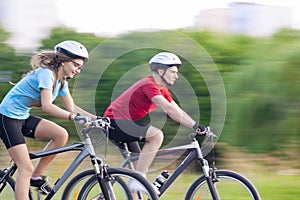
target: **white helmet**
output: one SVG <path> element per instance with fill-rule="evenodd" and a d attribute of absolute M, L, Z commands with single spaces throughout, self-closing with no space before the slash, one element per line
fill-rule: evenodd
<path fill-rule="evenodd" d="M 84 60 L 85 63 L 88 60 L 89 56 L 88 52 L 84 45 L 83 45 L 80 43 L 75 41 L 67 40 L 68 41 L 64 41 L 58 44 L 54 47 L 54 52 L 57 53 L 59 52 L 62 53 L 71 58 L 80 58 Z"/>
<path fill-rule="evenodd" d="M 152 57 L 149 62 L 150 67 L 152 71 L 156 71 L 159 68 L 167 68 L 172 66 L 176 66 L 179 67 L 182 63 L 178 56 L 172 53 L 168 52 L 161 52 Z"/>

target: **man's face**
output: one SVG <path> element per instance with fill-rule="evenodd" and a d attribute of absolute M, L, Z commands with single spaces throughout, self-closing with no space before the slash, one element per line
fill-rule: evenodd
<path fill-rule="evenodd" d="M 163 77 L 168 84 L 173 85 L 174 85 L 175 82 L 178 78 L 178 68 L 177 66 L 174 66 L 167 68 Z"/>

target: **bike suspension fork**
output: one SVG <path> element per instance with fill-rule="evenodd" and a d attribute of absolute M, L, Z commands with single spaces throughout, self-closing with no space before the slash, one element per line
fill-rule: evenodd
<path fill-rule="evenodd" d="M 104 197 L 107 200 L 116 200 L 116 199 L 112 186 L 111 182 L 111 178 L 107 171 L 107 169 L 104 165 L 103 161 L 95 156 L 91 156 L 92 163 L 94 167 L 96 173 L 97 179 Z"/>
<path fill-rule="evenodd" d="M 212 196 L 213 200 L 220 200 L 220 198 L 216 187 L 214 183 L 216 182 L 216 175 L 214 171 L 214 169 L 210 169 L 209 166 L 208 161 L 206 159 L 202 159 L 200 160 L 201 164 L 204 174 L 207 183 Z"/>

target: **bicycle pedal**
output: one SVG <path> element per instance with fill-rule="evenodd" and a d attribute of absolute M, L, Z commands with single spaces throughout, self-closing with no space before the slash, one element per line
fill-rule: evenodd
<path fill-rule="evenodd" d="M 45 195 L 49 194 L 49 193 L 51 189 L 50 185 L 49 187 L 49 183 L 50 183 L 52 179 L 49 177 L 43 176 L 42 179 L 35 180 L 31 180 L 31 187 L 34 187 L 37 191 L 40 194 Z"/>
<path fill-rule="evenodd" d="M 39 200 L 41 197 L 42 194 L 43 196 L 49 194 L 49 192 L 41 190 L 41 189 L 34 187 L 33 186 L 33 190 L 37 193 L 38 197 Z"/>

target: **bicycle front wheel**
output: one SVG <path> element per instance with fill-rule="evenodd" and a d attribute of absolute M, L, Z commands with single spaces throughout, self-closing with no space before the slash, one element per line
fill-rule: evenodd
<path fill-rule="evenodd" d="M 5 181 L 4 179 L 0 184 L 0 200 L 14 199 L 15 198 L 15 194 L 14 190 L 15 186 L 15 182 L 11 177 L 7 177 Z M 0 181 L 4 175 L 6 173 L 1 170 L 0 171 Z"/>
<path fill-rule="evenodd" d="M 74 200 L 78 199 L 78 195 L 84 184 L 92 175 L 95 175 L 95 170 L 93 169 L 88 169 L 78 174 L 72 178 L 65 188 L 62 196 L 61 200 Z"/>
<path fill-rule="evenodd" d="M 216 176 L 217 176 L 217 180 L 214 184 L 217 191 L 221 200 L 233 199 L 246 200 L 261 200 L 260 196 L 257 190 L 253 184 L 249 180 L 243 176 L 235 172 L 227 170 L 215 170 Z M 199 200 L 197 199 L 206 200 L 212 200 L 212 196 L 207 183 L 205 176 L 203 175 L 196 180 L 190 187 L 186 195 L 185 200 Z"/>
<path fill-rule="evenodd" d="M 157 200 L 158 197 L 152 185 L 145 178 L 133 171 L 128 169 L 122 168 L 109 168 L 108 173 L 111 181 L 106 181 L 106 188 L 108 193 L 113 196 L 111 199 L 123 200 L 142 199 L 153 200 Z M 79 194 L 78 200 L 97 199 L 105 199 L 96 175 L 94 175 L 86 182 Z M 129 184 L 133 181 L 135 181 L 140 189 L 138 192 L 131 192 Z"/>

